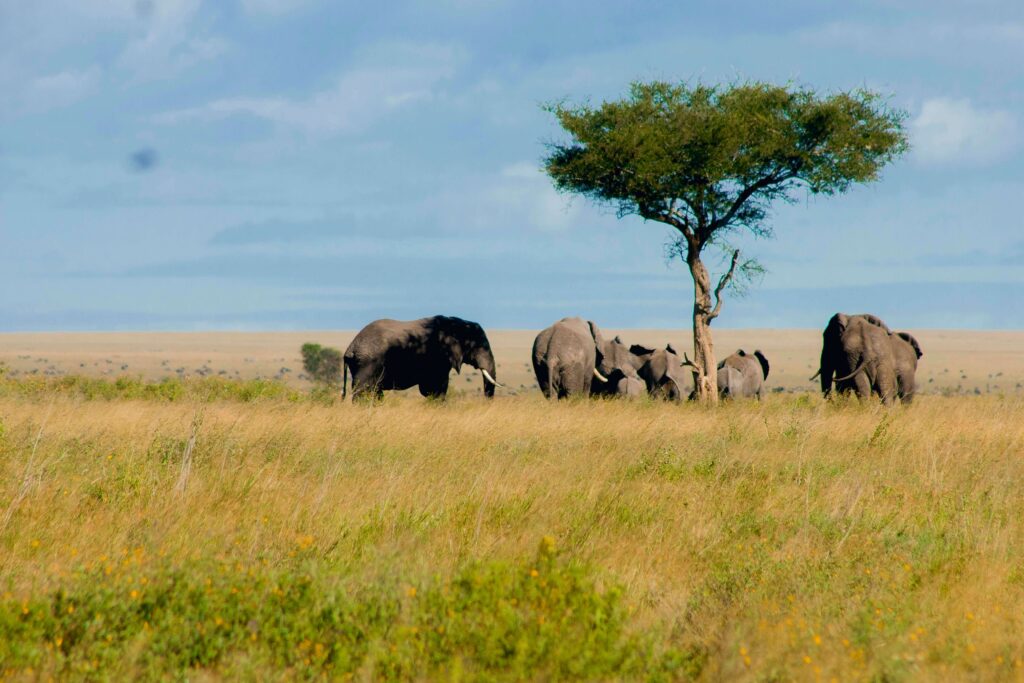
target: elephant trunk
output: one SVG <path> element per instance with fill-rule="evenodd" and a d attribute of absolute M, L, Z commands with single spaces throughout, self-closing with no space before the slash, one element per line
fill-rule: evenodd
<path fill-rule="evenodd" d="M 476 367 L 481 370 L 483 377 L 483 387 L 484 395 L 488 398 L 493 398 L 497 384 L 496 379 L 496 366 L 492 352 L 488 349 L 482 349 L 477 355 Z"/>

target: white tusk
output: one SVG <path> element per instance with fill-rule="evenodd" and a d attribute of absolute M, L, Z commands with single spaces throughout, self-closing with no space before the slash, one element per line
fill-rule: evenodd
<path fill-rule="evenodd" d="M 499 383 L 485 370 L 480 370 L 485 378 L 497 387 L 503 387 L 505 386 Z"/>
<path fill-rule="evenodd" d="M 599 381 L 604 382 L 608 382 L 609 380 L 605 377 L 601 375 L 599 371 L 595 368 L 593 370 L 594 377 L 595 376 Z"/>

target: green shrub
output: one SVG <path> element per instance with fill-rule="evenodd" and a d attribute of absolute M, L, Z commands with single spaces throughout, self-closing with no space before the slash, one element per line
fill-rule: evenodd
<path fill-rule="evenodd" d="M 619 585 L 600 589 L 589 566 L 557 561 L 551 539 L 545 539 L 535 559 L 521 563 L 471 562 L 451 576 L 410 583 L 378 578 L 357 583 L 328 579 L 312 557 L 298 559 L 292 567 L 272 570 L 222 563 L 198 562 L 178 568 L 144 569 L 145 563 L 126 562 L 111 571 L 111 565 L 79 574 L 69 587 L 23 600 L 9 598 L 0 603 L 0 670 L 32 670 L 66 678 L 183 678 L 196 669 L 231 675 L 243 669 L 256 677 L 281 675 L 344 677 L 362 671 L 387 680 L 461 676 L 479 680 L 651 678 L 676 678 L 698 675 L 704 659 L 699 653 L 680 651 L 658 652 L 651 637 L 626 632 L 627 612 Z"/>
<path fill-rule="evenodd" d="M 342 378 L 342 371 L 343 355 L 339 350 L 311 342 L 303 344 L 301 351 L 304 370 L 315 381 L 333 387 L 340 385 Z"/>

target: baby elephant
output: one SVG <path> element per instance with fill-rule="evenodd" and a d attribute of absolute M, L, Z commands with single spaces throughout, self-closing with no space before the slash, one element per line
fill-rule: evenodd
<path fill-rule="evenodd" d="M 756 397 L 760 400 L 763 396 L 764 390 L 764 382 L 767 378 L 769 373 L 769 363 L 760 350 L 756 350 L 753 355 L 748 355 L 742 348 L 718 364 L 717 382 L 720 399 L 729 398 Z"/>

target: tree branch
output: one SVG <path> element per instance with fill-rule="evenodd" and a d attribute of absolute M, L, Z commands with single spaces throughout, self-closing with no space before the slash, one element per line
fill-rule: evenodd
<path fill-rule="evenodd" d="M 737 248 L 733 253 L 728 271 L 721 277 L 714 291 L 715 301 L 715 306 L 708 315 L 708 322 L 718 317 L 722 304 L 721 294 L 724 289 L 732 278 L 736 268 L 740 252 Z"/>
<path fill-rule="evenodd" d="M 780 173 L 775 171 L 746 187 L 738 194 L 736 199 L 724 215 L 708 225 L 709 233 L 728 225 L 747 201 L 757 192 L 773 185 L 781 183 L 796 177 L 798 170 L 792 170 Z"/>
<path fill-rule="evenodd" d="M 678 230 L 684 237 L 687 241 L 688 245 L 693 245 L 695 238 L 695 232 L 688 217 L 680 213 L 677 209 L 671 208 L 665 213 L 656 213 L 651 211 L 649 207 L 641 207 L 641 216 L 646 219 L 659 221 L 670 225 Z"/>

